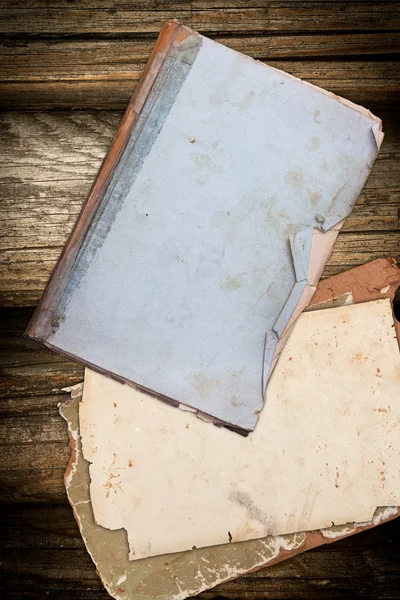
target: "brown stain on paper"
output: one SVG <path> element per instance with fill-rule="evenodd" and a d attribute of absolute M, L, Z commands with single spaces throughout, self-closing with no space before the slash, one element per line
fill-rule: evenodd
<path fill-rule="evenodd" d="M 319 202 L 321 199 L 321 194 L 317 192 L 313 192 L 309 189 L 307 187 L 307 193 L 311 203 L 312 207 L 315 208 L 317 207 Z"/>
<path fill-rule="evenodd" d="M 231 291 L 239 289 L 241 286 L 241 282 L 239 278 L 231 277 L 227 277 L 225 281 L 221 283 L 220 288 L 223 290 Z"/>
<path fill-rule="evenodd" d="M 304 185 L 304 174 L 302 171 L 298 170 L 299 171 L 290 171 L 286 173 L 285 177 L 285 181 L 294 188 L 297 189 L 302 188 Z"/>

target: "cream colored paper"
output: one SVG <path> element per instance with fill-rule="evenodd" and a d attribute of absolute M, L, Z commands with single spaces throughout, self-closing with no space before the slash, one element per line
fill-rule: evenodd
<path fill-rule="evenodd" d="M 71 458 L 65 477 L 67 494 L 87 549 L 96 566 L 97 572 L 109 594 L 118 600 L 182 600 L 236 577 L 271 565 L 314 547 L 348 536 L 399 516 L 398 507 L 376 508 L 372 522 L 359 524 L 351 523 L 344 526 L 308 533 L 301 532 L 285 536 L 269 537 L 237 544 L 228 544 L 164 556 L 158 556 L 139 561 L 128 561 L 128 544 L 125 529 L 114 531 L 95 525 L 89 491 L 89 466 L 82 456 L 78 419 L 78 406 L 80 399 L 82 384 L 71 389 L 73 400 L 64 401 L 60 406 L 60 413 L 67 422 L 71 443 Z"/>
<path fill-rule="evenodd" d="M 200 547 L 273 535 L 316 529 L 349 522 L 371 520 L 376 506 L 400 505 L 399 467 L 400 433 L 400 404 L 397 400 L 400 380 L 400 359 L 389 299 L 374 302 L 305 313 L 299 318 L 269 385 L 266 404 L 255 432 L 244 438 L 231 435 L 229 431 L 206 427 L 190 413 L 180 412 L 159 402 L 149 402 L 145 395 L 88 370 L 85 379 L 84 398 L 80 408 L 81 433 L 85 458 L 93 463 L 90 468 L 92 505 L 97 523 L 111 529 L 126 528 L 132 559 Z"/>

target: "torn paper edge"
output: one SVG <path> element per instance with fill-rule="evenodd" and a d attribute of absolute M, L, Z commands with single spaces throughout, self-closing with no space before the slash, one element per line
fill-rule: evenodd
<path fill-rule="evenodd" d="M 264 399 L 268 381 L 276 365 L 280 354 L 297 319 L 301 313 L 309 304 L 315 292 L 317 284 L 333 249 L 333 245 L 344 222 L 342 220 L 325 233 L 317 228 L 307 227 L 289 237 L 291 251 L 296 281 L 271 331 L 266 333 L 262 375 L 262 391 Z"/>
<path fill-rule="evenodd" d="M 212 588 L 219 584 L 235 579 L 239 576 L 255 572 L 267 566 L 271 566 L 286 559 L 315 547 L 341 539 L 388 521 L 400 516 L 400 507 L 379 507 L 375 510 L 372 520 L 361 523 L 352 523 L 309 532 L 301 532 L 280 536 L 269 537 L 242 543 L 249 544 L 260 543 L 272 553 L 268 557 L 263 557 L 259 550 L 254 551 L 255 560 L 253 566 L 247 569 L 226 563 L 223 567 L 225 571 L 224 575 L 217 577 L 210 583 L 205 581 L 205 577 L 199 568 L 193 577 L 193 585 L 184 588 L 180 585 L 179 578 L 171 572 L 178 593 L 173 594 L 167 593 L 157 596 L 161 600 L 181 600 Z M 64 479 L 68 498 L 87 550 L 96 567 L 96 571 L 109 594 L 118 600 L 133 600 L 133 595 L 128 593 L 120 585 L 127 581 L 128 571 L 118 577 L 117 581 L 109 580 L 101 573 L 101 567 L 98 563 L 95 549 L 90 549 L 90 543 L 86 537 L 82 505 L 90 505 L 90 518 L 95 522 L 91 507 L 89 487 L 90 478 L 89 471 L 89 462 L 84 459 L 80 440 L 78 411 L 83 389 L 83 383 L 71 388 L 75 398 L 59 403 L 59 412 L 67 423 L 70 442 L 71 455 Z M 85 498 L 77 502 L 73 501 L 71 493 L 74 478 L 80 461 L 87 465 L 87 482 L 86 491 L 81 491 Z M 135 600 L 155 600 L 156 596 L 150 594 L 135 594 Z M 97 525 L 98 534 L 104 530 L 104 535 L 110 536 L 115 532 Z M 70 408 L 77 412 L 75 425 L 69 413 Z M 107 540 L 96 546 L 104 548 L 109 545 Z M 199 550 L 193 550 L 181 554 L 199 553 Z M 147 559 L 147 564 L 150 569 L 151 559 Z M 126 539 L 126 556 L 128 553 L 128 543 Z M 133 571 L 135 562 L 129 562 Z"/>

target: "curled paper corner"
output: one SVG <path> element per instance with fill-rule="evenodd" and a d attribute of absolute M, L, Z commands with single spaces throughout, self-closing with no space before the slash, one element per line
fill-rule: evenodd
<path fill-rule="evenodd" d="M 324 267 L 331 253 L 334 242 L 344 222 L 336 219 L 335 223 L 329 230 L 325 231 L 318 228 L 308 227 L 302 229 L 293 235 L 289 236 L 289 240 L 296 281 L 276 321 L 272 330 L 266 333 L 262 370 L 262 394 L 265 399 L 267 384 L 281 352 L 299 315 L 309 304 L 315 292 L 317 284 L 321 276 Z"/>
<path fill-rule="evenodd" d="M 384 133 L 382 129 L 382 121 L 379 119 L 375 117 L 378 120 L 372 125 L 371 129 L 378 151 L 379 151 L 383 142 L 385 134 Z"/>

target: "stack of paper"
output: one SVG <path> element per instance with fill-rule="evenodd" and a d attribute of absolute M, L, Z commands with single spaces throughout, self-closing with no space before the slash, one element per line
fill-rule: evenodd
<path fill-rule="evenodd" d="M 31 323 L 26 335 L 87 364 L 83 393 L 73 389 L 74 399 L 60 408 L 69 425 L 73 453 L 66 480 L 68 494 L 89 551 L 109 592 L 116 598 L 184 598 L 233 577 L 398 515 L 400 491 L 397 463 L 400 449 L 398 388 L 400 359 L 391 302 L 400 283 L 400 273 L 393 260 L 379 260 L 317 285 L 343 220 L 351 211 L 384 139 L 380 120 L 365 109 L 211 41 L 177 22 L 168 22 L 163 29 L 142 80 L 132 100 L 86 204 Z"/>

